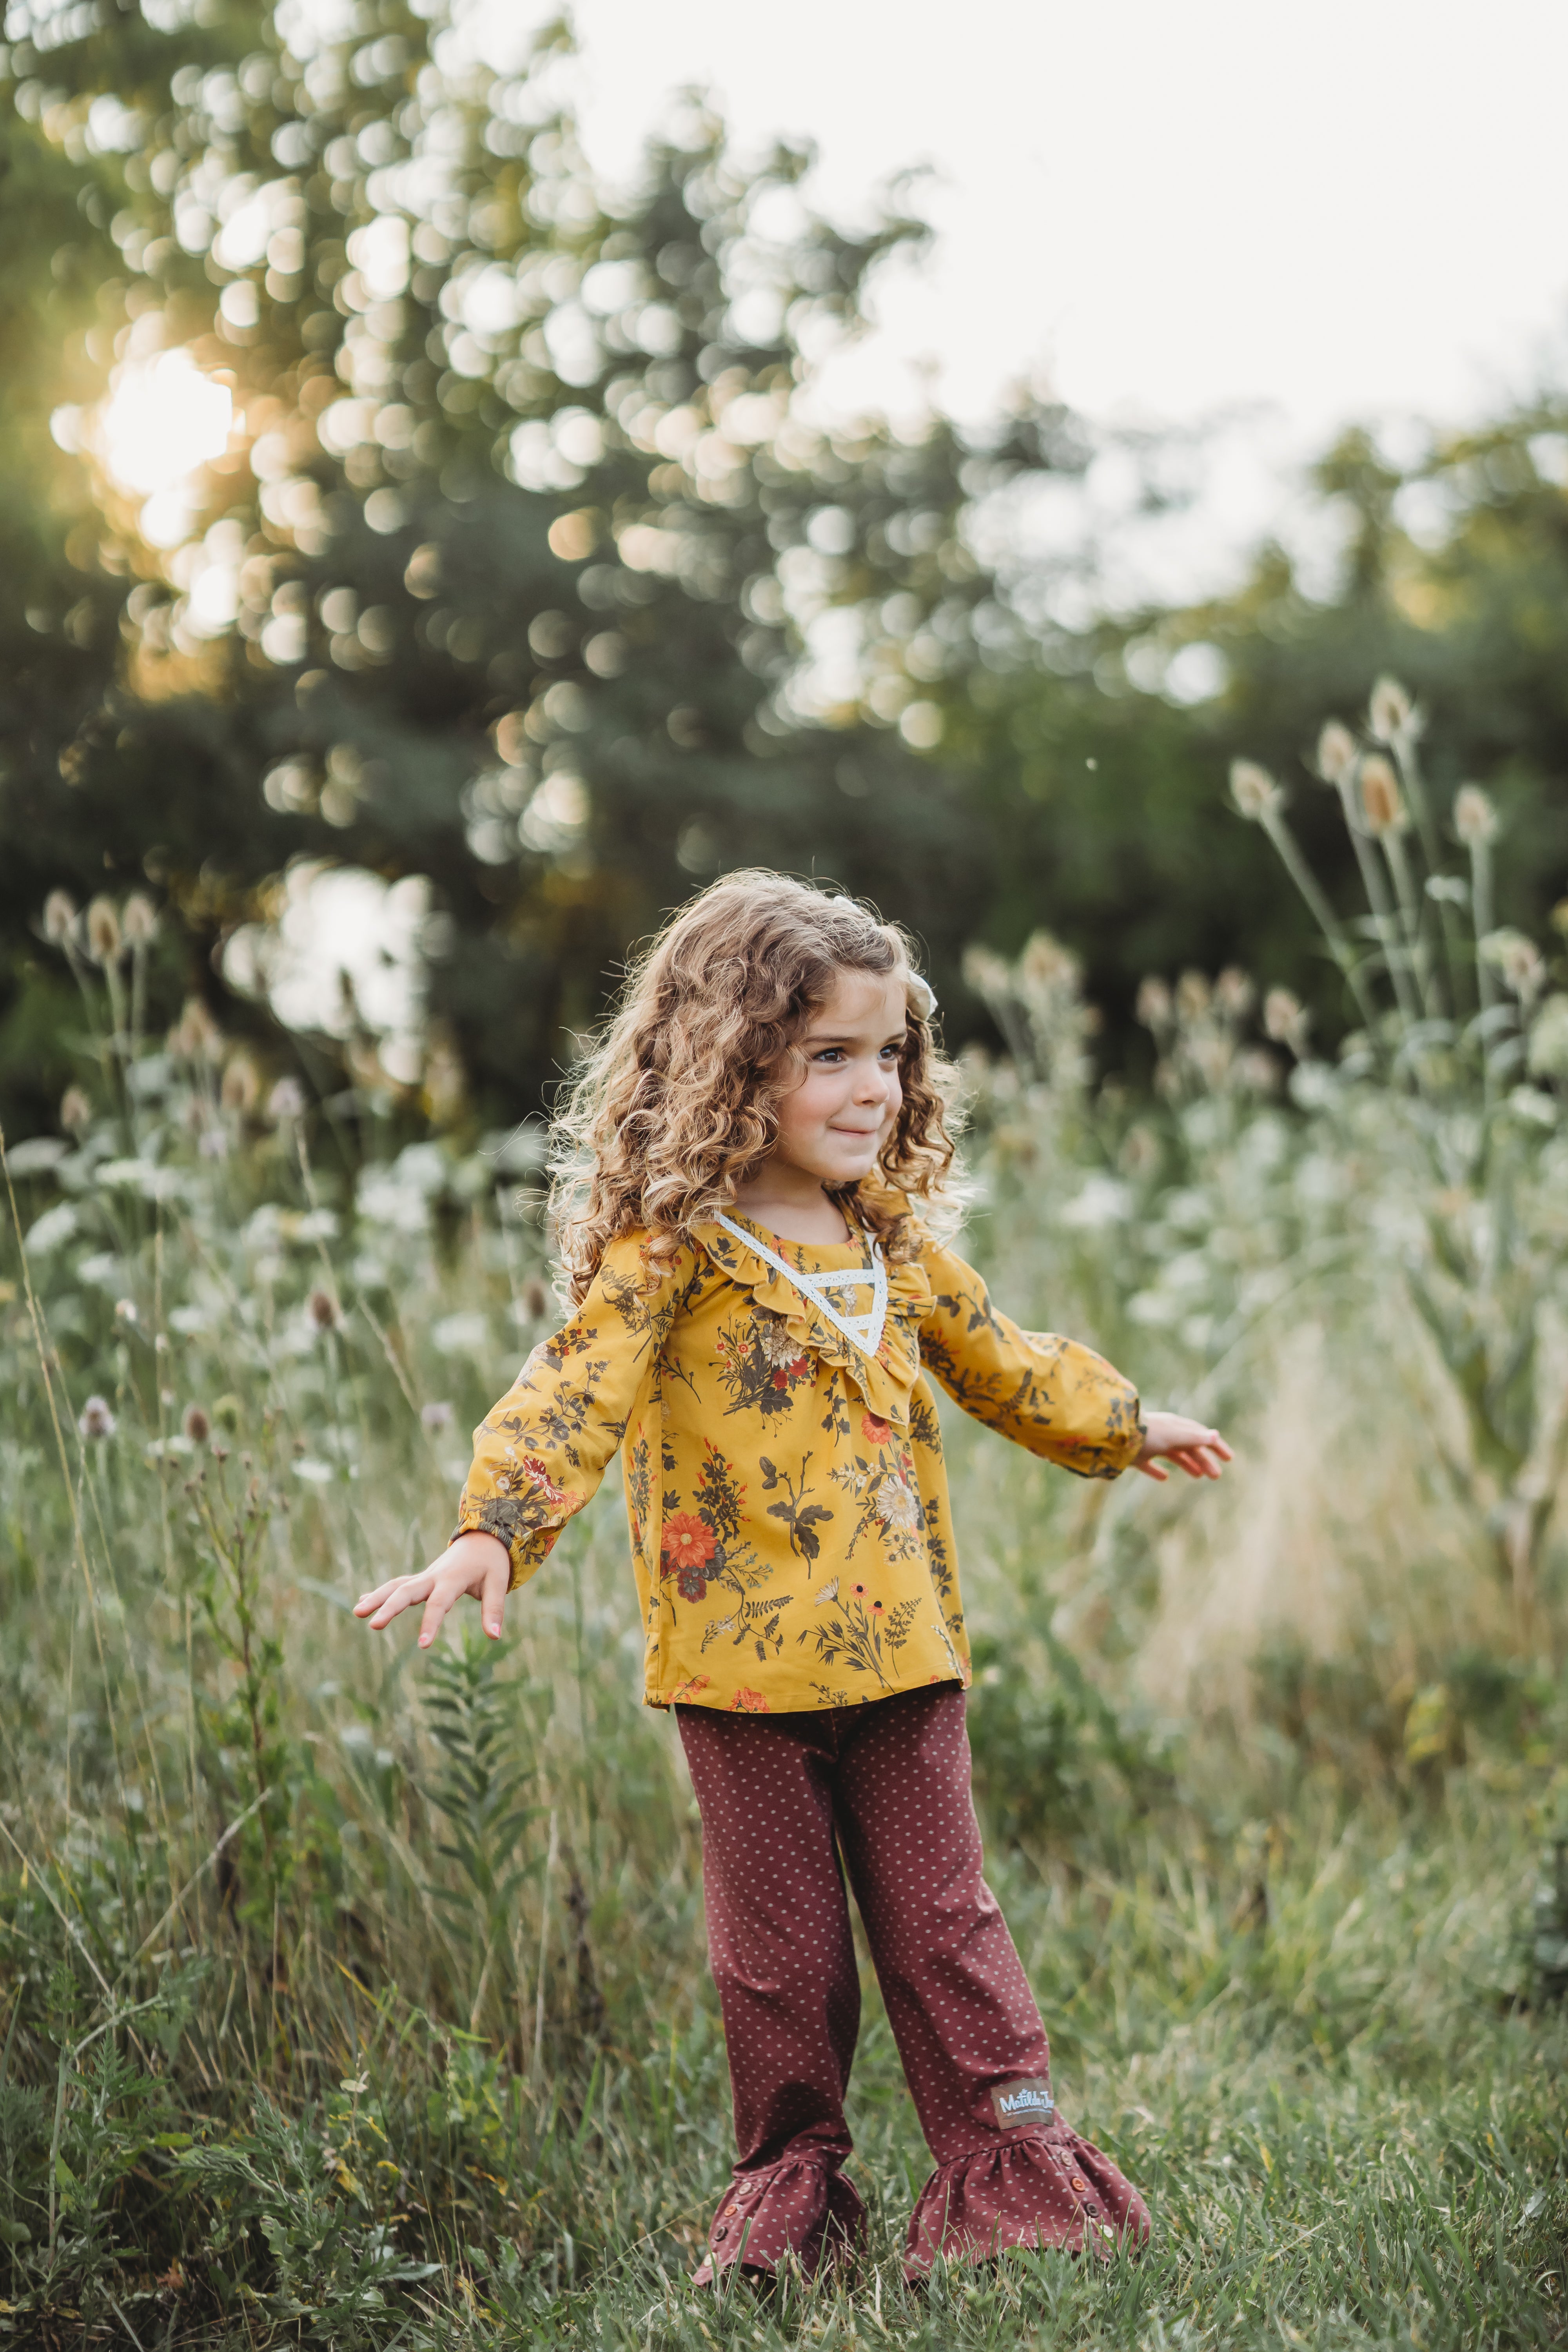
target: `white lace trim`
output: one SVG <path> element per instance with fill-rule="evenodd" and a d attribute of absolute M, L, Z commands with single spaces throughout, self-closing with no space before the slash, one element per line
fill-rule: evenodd
<path fill-rule="evenodd" d="M 874 1237 L 869 1239 L 870 1265 L 867 1270 L 823 1271 L 809 1275 L 795 1269 L 767 1244 L 721 1213 L 715 1220 L 741 1244 L 772 1266 L 808 1304 L 864 1354 L 874 1359 L 882 1340 L 888 1304 L 888 1279 L 879 1246 Z M 869 1285 L 873 1296 L 868 1309 L 852 1315 L 831 1303 L 826 1292 Z"/>

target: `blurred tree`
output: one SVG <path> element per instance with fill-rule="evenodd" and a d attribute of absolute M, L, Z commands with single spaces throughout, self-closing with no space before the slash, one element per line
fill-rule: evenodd
<path fill-rule="evenodd" d="M 50 886 L 144 869 L 167 890 L 211 992 L 233 932 L 277 900 L 261 887 L 298 856 L 431 877 L 434 1030 L 491 1102 L 536 1097 L 602 1003 L 627 945 L 699 879 L 742 860 L 816 871 L 875 896 L 929 932 L 942 986 L 985 908 L 992 863 L 953 776 L 930 759 L 936 710 L 908 674 L 919 629 L 961 646 L 989 607 L 990 583 L 960 540 L 967 451 L 940 421 L 917 444 L 813 427 L 802 398 L 814 357 L 858 327 L 868 272 L 923 232 L 905 210 L 851 237 L 810 216 L 797 195 L 805 156 L 787 148 L 742 177 L 700 106 L 652 154 L 637 204 L 613 214 L 594 188 L 555 94 L 563 36 L 551 32 L 517 74 L 493 72 L 398 0 L 361 0 L 336 12 L 233 5 L 165 35 L 105 0 L 13 9 L 6 136 L 56 204 L 5 331 L 68 362 L 37 369 L 31 428 L 92 445 L 91 394 L 178 348 L 234 393 L 236 433 L 193 483 L 183 529 L 152 521 L 114 483 L 115 449 L 98 447 L 96 529 L 82 467 L 36 523 L 48 575 L 14 665 L 22 703 L 7 726 L 9 866 L 0 922 L 16 940 Z M 997 438 L 989 475 L 1082 462 L 1065 418 L 1033 408 Z M 38 1021 L 26 996 L 11 1015 L 18 1037 Z"/>
<path fill-rule="evenodd" d="M 1444 808 L 1467 775 L 1488 782 L 1502 807 L 1501 903 L 1538 936 L 1568 887 L 1568 676 L 1559 652 L 1568 608 L 1568 397 L 1548 391 L 1474 432 L 1434 435 L 1426 452 L 1395 467 L 1363 431 L 1348 432 L 1313 469 L 1308 485 L 1322 522 L 1338 525 L 1343 552 L 1333 594 L 1311 593 L 1281 548 L 1265 545 L 1237 592 L 1188 608 L 1152 609 L 1071 631 L 1040 623 L 944 688 L 947 756 L 967 776 L 978 823 L 1011 844 L 987 916 L 986 939 L 1012 951 L 1043 921 L 1084 953 L 1090 995 L 1110 1011 L 1113 1059 L 1133 1052 L 1131 1004 L 1143 973 L 1239 962 L 1268 982 L 1319 974 L 1312 994 L 1320 1035 L 1332 1040 L 1353 1013 L 1292 886 L 1226 802 L 1226 779 L 1232 757 L 1261 760 L 1287 784 L 1297 830 L 1348 910 L 1361 899 L 1337 799 L 1315 776 L 1315 740 L 1330 715 L 1363 728 L 1373 682 L 1391 673 L 1412 690 L 1430 717 L 1436 801 Z M 1038 612 L 1038 583 L 1016 582 L 1015 602 Z"/>
<path fill-rule="evenodd" d="M 1142 971 L 1235 960 L 1295 980 L 1315 943 L 1286 882 L 1222 799 L 1231 755 L 1263 757 L 1289 780 L 1319 870 L 1348 857 L 1331 801 L 1303 772 L 1322 715 L 1355 712 L 1386 667 L 1435 706 L 1440 746 L 1499 787 L 1528 913 L 1565 887 L 1565 693 L 1555 640 L 1567 594 L 1564 404 L 1544 399 L 1401 470 L 1353 435 L 1319 469 L 1318 494 L 1346 523 L 1342 588 L 1315 601 L 1277 549 L 1228 599 L 1067 628 L 1047 622 L 1039 578 L 987 561 L 988 520 L 1043 477 L 1080 474 L 1094 445 L 1056 403 L 1025 396 L 984 435 L 826 427 L 812 401 L 819 362 L 861 326 L 873 272 L 924 236 L 906 189 L 864 235 L 838 233 L 802 203 L 803 152 L 785 148 L 743 173 L 697 100 L 653 152 L 637 200 L 611 206 L 586 171 L 561 97 L 564 34 L 549 30 L 514 71 L 474 60 L 461 26 L 394 0 L 205 0 L 193 14 L 84 0 L 12 0 L 0 85 L 0 184 L 14 232 L 0 260 L 0 366 L 8 404 L 0 478 L 10 561 L 0 583 L 0 1108 L 16 1131 L 47 1123 L 69 1068 L 68 998 L 32 933 L 46 894 L 156 881 L 174 912 L 161 943 L 166 992 L 258 986 L 292 861 L 430 877 L 431 1106 L 516 1110 L 539 1098 L 613 986 L 626 948 L 700 879 L 742 861 L 831 875 L 923 931 L 954 1041 L 988 1022 L 958 975 L 967 939 L 1011 948 L 1044 922 L 1082 950 L 1121 1056 Z M 149 503 L 103 421 L 105 392 L 176 384 L 153 370 L 172 352 L 233 393 L 235 431 L 208 464 Z M 1344 1016 L 1326 971 L 1316 1001 L 1322 1033 Z M 266 1020 L 228 997 L 227 1024 Z M 350 1062 L 377 1079 L 364 1038 Z"/>

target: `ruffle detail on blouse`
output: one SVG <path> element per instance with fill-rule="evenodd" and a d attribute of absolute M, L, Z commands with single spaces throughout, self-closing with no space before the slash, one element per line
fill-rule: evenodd
<path fill-rule="evenodd" d="M 762 1257 L 715 1223 L 700 1226 L 696 1236 L 713 1263 L 728 1279 L 749 1293 L 755 1307 L 778 1318 L 799 1350 L 840 1371 L 869 1413 L 907 1430 L 911 1392 L 921 1370 L 920 1333 L 932 1307 L 932 1294 L 926 1270 L 918 1261 L 887 1267 L 888 1303 L 881 1344 L 872 1359 L 813 1307 L 798 1290 Z"/>
<path fill-rule="evenodd" d="M 809 2278 L 826 2263 L 843 2259 L 861 2247 L 866 2234 L 866 2210 L 857 2189 L 837 2171 L 840 2157 L 816 2155 L 784 2159 L 763 2171 L 737 2175 L 721 2200 L 709 2236 L 709 2252 L 693 2276 L 694 2284 L 710 2284 L 717 2273 L 739 2262 L 743 2268 L 772 2272 L 788 2252 L 794 2254 Z"/>
<path fill-rule="evenodd" d="M 937 2259 L 977 2263 L 1010 2246 L 1042 2247 L 1109 2257 L 1119 2243 L 1140 2249 L 1150 2236 L 1150 2219 L 1142 2199 L 1110 2159 L 1090 2143 L 1058 2124 L 1047 2132 L 1009 2137 L 939 2167 L 926 2184 L 910 2219 L 905 2247 L 905 2276 L 919 2279 Z"/>

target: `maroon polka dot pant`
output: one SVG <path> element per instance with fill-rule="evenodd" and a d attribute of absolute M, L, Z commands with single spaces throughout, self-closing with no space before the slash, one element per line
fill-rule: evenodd
<path fill-rule="evenodd" d="M 844 1871 L 859 1907 L 906 2076 L 936 2165 L 909 2223 L 905 2273 L 919 2276 L 937 2258 L 980 2260 L 1015 2243 L 1104 2252 L 1122 2238 L 1141 2244 L 1150 2228 L 1143 2201 L 1106 2157 L 1063 2125 L 1051 2102 L 1047 2034 L 1004 1919 L 983 1875 L 962 1690 L 952 1683 L 854 1707 L 767 1716 L 679 1706 L 676 1713 L 702 1818 L 709 1957 L 722 2007 L 739 2154 L 698 2281 L 735 2262 L 767 2272 L 792 2251 L 809 2273 L 859 2242 L 864 2206 L 840 2168 L 853 2147 L 842 2108 L 859 2024 L 859 1994 Z"/>

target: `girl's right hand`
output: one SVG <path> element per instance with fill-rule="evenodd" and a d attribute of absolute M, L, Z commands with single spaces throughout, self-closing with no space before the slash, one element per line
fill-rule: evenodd
<path fill-rule="evenodd" d="M 428 1647 L 456 1600 L 468 1593 L 479 1601 L 485 1633 L 499 1639 L 511 1570 L 508 1548 L 496 1537 L 473 1529 L 458 1537 L 440 1558 L 417 1574 L 394 1579 L 359 1598 L 353 1614 L 368 1619 L 372 1630 L 381 1631 L 406 1608 L 425 1603 L 417 1645 Z"/>

